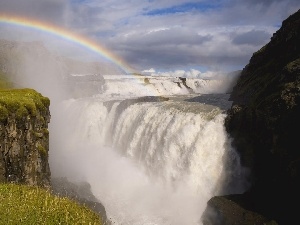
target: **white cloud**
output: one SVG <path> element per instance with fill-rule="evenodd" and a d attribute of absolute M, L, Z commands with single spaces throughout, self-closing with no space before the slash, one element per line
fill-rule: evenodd
<path fill-rule="evenodd" d="M 25 15 L 42 19 L 64 26 L 73 31 L 83 34 L 92 39 L 98 41 L 115 53 L 120 56 L 131 65 L 140 70 L 153 67 L 159 70 L 173 70 L 200 67 L 216 70 L 228 70 L 242 68 L 247 64 L 252 54 L 269 41 L 273 33 L 278 29 L 283 20 L 300 8 L 300 2 L 293 0 L 276 0 L 256 1 L 244 0 L 240 1 L 234 0 L 193 1 L 187 0 L 132 0 L 128 1 L 122 0 L 46 0 L 42 1 L 36 0 L 12 0 L 0 2 L 0 11 L 7 11 L 19 15 Z M 192 2 L 215 6 L 210 8 L 197 9 L 172 13 L 150 14 L 156 10 L 163 12 L 173 7 Z"/>
<path fill-rule="evenodd" d="M 35 18 L 41 20 L 47 20 L 57 24 L 64 25 L 62 22 L 64 21 L 65 12 L 67 8 L 68 4 L 68 0 L 45 0 L 41 1 L 37 0 L 11 0 L 7 1 L 0 1 L 0 12 L 3 12 L 15 15 L 28 17 Z"/>
<path fill-rule="evenodd" d="M 147 73 L 155 73 L 155 69 L 153 68 L 151 68 L 147 70 L 143 70 L 142 72 Z"/>

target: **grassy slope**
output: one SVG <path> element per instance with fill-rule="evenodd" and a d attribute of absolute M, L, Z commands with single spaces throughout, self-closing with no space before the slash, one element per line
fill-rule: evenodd
<path fill-rule="evenodd" d="M 67 198 L 61 198 L 53 195 L 48 191 L 44 189 L 25 185 L 7 184 L 0 184 L 0 224 L 51 224 L 55 225 L 60 224 L 86 224 L 101 225 L 102 223 L 100 217 L 85 206 L 80 205 L 73 201 Z"/>

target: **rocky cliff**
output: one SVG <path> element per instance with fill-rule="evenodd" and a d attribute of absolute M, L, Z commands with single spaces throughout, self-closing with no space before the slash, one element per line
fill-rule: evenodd
<path fill-rule="evenodd" d="M 243 166 L 250 168 L 251 174 L 248 178 L 252 185 L 244 194 L 219 197 L 215 197 L 209 201 L 207 211 L 203 216 L 204 224 L 274 224 L 299 224 L 298 211 L 298 205 L 300 201 L 300 144 L 299 140 L 300 136 L 300 10 L 283 21 L 282 26 L 273 36 L 270 42 L 254 54 L 249 63 L 243 70 L 231 94 L 230 98 L 233 102 L 225 123 L 227 131 L 234 139 L 233 144 L 240 155 Z M 212 214 L 208 213 L 209 209 L 212 209 Z M 236 205 L 235 210 L 231 205 Z M 251 214 L 253 217 L 246 216 Z"/>
<path fill-rule="evenodd" d="M 13 90 L 0 90 L 0 182 L 8 182 L 21 183 L 31 185 L 36 185 L 48 188 L 50 187 L 50 171 L 48 161 L 49 139 L 48 124 L 50 121 L 50 115 L 49 108 L 50 100 L 39 93 L 31 89 L 15 89 Z"/>

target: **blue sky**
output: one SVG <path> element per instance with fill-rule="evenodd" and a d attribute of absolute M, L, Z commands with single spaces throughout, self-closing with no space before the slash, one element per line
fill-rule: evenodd
<path fill-rule="evenodd" d="M 202 12 L 218 8 L 220 5 L 215 3 L 205 2 L 184 2 L 184 3 L 173 5 L 169 7 L 160 8 L 152 10 L 148 11 L 150 10 L 145 9 L 146 12 L 145 15 L 150 16 L 160 15 L 164 15 L 180 13 L 189 13 L 187 12 L 195 13 Z"/>
<path fill-rule="evenodd" d="M 121 57 L 130 65 L 140 71 L 145 70 L 165 71 L 188 70 L 195 69 L 203 71 L 229 71 L 241 69 L 247 64 L 252 54 L 269 41 L 273 33 L 279 29 L 282 21 L 300 8 L 300 0 L 204 0 L 91 0 L 11 0 L 0 2 L 0 11 L 12 13 L 50 22 L 85 36 L 102 44 Z M 2 31 L 0 37 L 12 36 L 7 29 Z"/>

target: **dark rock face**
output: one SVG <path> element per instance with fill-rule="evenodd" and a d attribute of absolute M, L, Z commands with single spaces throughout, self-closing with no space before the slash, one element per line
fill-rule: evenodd
<path fill-rule="evenodd" d="M 186 84 L 186 78 L 182 77 L 179 77 L 179 79 L 182 83 L 185 88 L 190 92 L 188 93 L 194 93 L 193 89 Z M 179 87 L 182 87 L 180 85 L 179 83 Z"/>
<path fill-rule="evenodd" d="M 283 22 L 281 28 L 274 34 L 269 43 L 253 55 L 249 63 L 243 70 L 231 94 L 230 99 L 233 103 L 225 122 L 226 129 L 234 139 L 233 145 L 240 154 L 242 165 L 250 168 L 252 172 L 249 178 L 253 186 L 246 193 L 234 199 L 235 202 L 243 202 L 242 208 L 261 214 L 266 218 L 275 220 L 279 224 L 294 224 L 298 219 L 298 206 L 300 199 L 300 86 L 300 9 Z M 208 204 L 216 206 L 216 198 Z"/>
<path fill-rule="evenodd" d="M 278 224 L 274 221 L 271 221 L 263 216 L 255 212 L 246 209 L 241 201 L 242 197 L 241 195 L 229 195 L 231 196 L 214 197 L 208 201 L 208 206 L 204 214 L 203 220 L 203 224 L 208 225 L 257 225 L 261 224 L 266 225 L 274 225 Z"/>
<path fill-rule="evenodd" d="M 6 122 L 0 122 L 0 182 L 11 182 L 32 185 L 36 185 L 47 188 L 50 188 L 50 170 L 48 162 L 49 140 L 48 124 L 50 121 L 50 113 L 49 110 L 45 113 L 39 113 L 34 117 L 29 115 L 22 120 L 17 120 L 14 114 L 8 116 Z"/>

